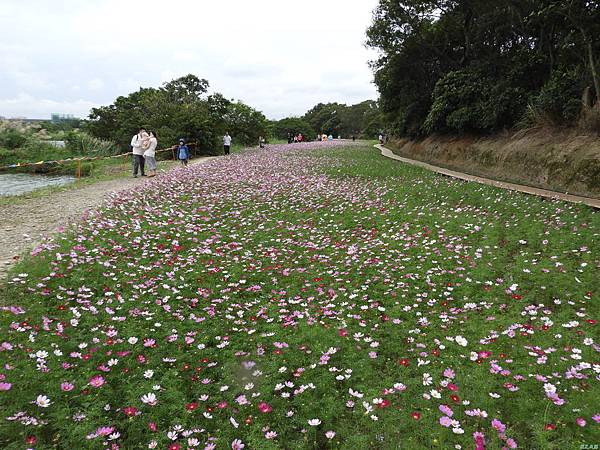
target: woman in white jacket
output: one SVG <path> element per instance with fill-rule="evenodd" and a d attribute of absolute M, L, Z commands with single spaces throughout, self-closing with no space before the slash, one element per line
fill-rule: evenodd
<path fill-rule="evenodd" d="M 150 136 L 148 148 L 144 151 L 143 155 L 145 160 L 145 164 L 149 171 L 148 177 L 154 177 L 156 174 L 156 164 L 155 153 L 157 145 L 157 139 L 155 131 L 150 131 L 149 134 Z"/>

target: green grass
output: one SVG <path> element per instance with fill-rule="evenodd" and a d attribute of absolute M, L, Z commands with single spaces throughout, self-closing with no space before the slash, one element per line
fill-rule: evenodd
<path fill-rule="evenodd" d="M 15 268 L 0 294 L 0 304 L 24 307 L 0 312 L 0 340 L 13 348 L 1 354 L 12 369 L 0 373 L 13 388 L 0 393 L 0 416 L 23 411 L 49 424 L 30 428 L 0 417 L 0 443 L 7 449 L 22 448 L 27 436 L 36 436 L 39 448 L 105 448 L 104 438 L 84 438 L 101 426 L 115 427 L 121 448 L 145 448 L 154 440 L 161 449 L 174 443 L 166 434 L 179 424 L 204 444 L 214 438 L 218 448 L 228 448 L 239 438 L 250 448 L 436 449 L 475 448 L 473 432 L 484 432 L 487 449 L 501 449 L 509 437 L 526 449 L 568 449 L 596 443 L 599 385 L 591 366 L 598 361 L 598 283 L 600 220 L 595 210 L 451 179 L 381 157 L 371 144 L 341 147 L 317 144 L 292 150 L 284 145 L 262 152 L 231 149 L 241 157 L 221 160 L 207 173 L 200 167 L 177 173 L 142 194 L 121 198 L 118 204 L 61 237 Z M 440 426 L 440 405 L 449 405 L 464 435 Z M 546 397 L 543 383 L 552 384 L 567 403 L 558 407 Z M 566 378 L 567 369 L 583 362 L 591 365 L 578 371 L 584 378 Z M 40 394 L 52 400 L 49 409 L 30 404 Z M 46 350 L 43 372 L 29 355 Z M 158 405 L 145 405 L 140 397 L 154 391 Z M 478 408 L 487 412 L 487 418 L 470 417 L 465 412 Z M 497 418 L 507 427 L 501 437 L 491 425 Z M 107 381 L 100 388 L 88 385 L 99 374 Z M 59 388 L 66 380 L 76 387 L 67 393 Z M 138 414 L 126 418 L 126 407 L 135 407 Z M 391 402 L 380 408 L 373 403 L 379 398 Z M 265 439 L 266 431 L 277 431 L 276 439 Z M 179 433 L 176 440 L 185 448 L 188 441 Z M 465 346 L 449 339 L 464 336 Z M 577 426 L 576 418 L 585 418 L 586 427 Z M 431 385 L 423 385 L 426 373 L 432 377 Z M 246 395 L 249 404 L 239 404 L 240 395 Z M 273 410 L 260 412 L 260 401 Z M 351 395 L 349 389 L 363 393 L 360 399 Z M 150 431 L 149 422 L 157 423 L 157 433 Z M 156 345 L 141 345 L 149 337 Z M 80 411 L 86 418 L 72 419 Z"/>

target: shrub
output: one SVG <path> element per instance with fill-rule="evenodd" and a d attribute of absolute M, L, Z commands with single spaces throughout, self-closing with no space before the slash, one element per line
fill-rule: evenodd
<path fill-rule="evenodd" d="M 15 149 L 19 148 L 24 145 L 27 140 L 27 135 L 20 131 L 13 128 L 8 128 L 0 132 L 0 146 L 10 149 Z"/>
<path fill-rule="evenodd" d="M 582 106 L 581 99 L 581 94 L 585 86 L 583 71 L 579 68 L 569 70 L 558 69 L 554 71 L 548 81 L 543 87 L 537 96 L 533 97 L 529 114 L 533 114 L 533 118 L 542 118 L 544 122 L 549 122 L 554 125 L 573 125 L 579 118 Z"/>
<path fill-rule="evenodd" d="M 480 74 L 470 70 L 462 70 L 449 73 L 437 82 L 433 94 L 433 103 L 423 126 L 426 133 L 453 131 L 463 131 L 474 130 L 482 128 L 483 100 L 486 86 Z"/>
<path fill-rule="evenodd" d="M 86 133 L 76 132 L 69 132 L 66 138 L 67 146 L 72 152 L 78 155 L 93 156 L 108 156 L 115 155 L 120 153 L 118 146 L 113 142 L 93 137 Z"/>

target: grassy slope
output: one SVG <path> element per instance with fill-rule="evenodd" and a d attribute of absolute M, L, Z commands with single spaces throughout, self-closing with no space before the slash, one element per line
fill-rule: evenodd
<path fill-rule="evenodd" d="M 249 448 L 449 448 L 455 444 L 473 449 L 473 431 L 484 431 L 490 448 L 501 448 L 490 419 L 498 417 L 521 448 L 575 448 L 597 436 L 598 426 L 591 420 L 600 389 L 589 368 L 582 380 L 564 380 L 564 371 L 582 361 L 598 363 L 597 353 L 583 339 L 598 338 L 598 325 L 586 321 L 598 318 L 598 253 L 599 215 L 592 210 L 451 180 L 380 158 L 370 146 L 285 155 L 294 164 L 249 153 L 236 169 L 213 166 L 209 175 L 199 170 L 199 181 L 177 176 L 144 200 L 157 206 L 140 217 L 130 214 L 141 199 L 123 199 L 127 208 L 114 208 L 78 231 L 80 247 L 70 237 L 14 271 L 27 274 L 4 289 L 2 302 L 25 307 L 24 316 L 0 312 L 1 339 L 36 351 L 60 348 L 64 355 L 47 357 L 50 373 L 35 371 L 35 362 L 18 349 L 3 354 L 14 369 L 3 373 L 14 388 L 0 394 L 0 411 L 25 410 L 40 417 L 40 409 L 27 403 L 40 394 L 48 395 L 54 404 L 43 413 L 52 423 L 40 430 L 0 421 L 0 444 L 19 449 L 28 433 L 47 443 L 57 438 L 67 447 L 102 425 L 116 425 L 126 448 L 144 447 L 152 437 L 165 449 L 167 426 L 202 427 L 225 449 L 234 438 L 241 438 Z M 77 327 L 67 326 L 62 337 L 41 331 L 32 343 L 30 326 L 43 326 L 42 316 L 51 317 L 51 328 L 75 318 L 71 309 L 79 302 Z M 439 404 L 450 405 L 465 434 L 459 435 L 439 425 Z M 543 374 L 569 403 L 556 407 L 544 395 L 544 384 L 533 376 Z M 116 351 L 129 351 L 110 372 L 97 371 Z M 159 384 L 157 407 L 143 406 L 139 398 Z M 362 401 L 389 400 L 391 405 L 366 414 Z M 108 383 L 99 389 L 86 386 L 90 378 L 101 372 Z M 487 419 L 470 418 L 463 411 L 478 407 L 490 414 Z M 122 407 L 135 405 L 143 414 L 126 420 Z M 279 432 L 276 441 L 264 440 L 262 426 Z M 67 394 L 59 391 L 61 381 L 74 381 L 75 390 Z M 546 350 L 547 360 L 542 364 L 528 346 Z M 511 373 L 490 374 L 491 360 Z M 235 405 L 235 399 L 245 392 L 252 406 Z M 87 417 L 79 423 L 66 418 L 83 409 Z M 89 361 L 66 357 L 72 350 L 89 355 Z M 262 399 L 274 409 L 264 415 L 256 408 Z M 12 321 L 19 320 L 26 332 L 8 331 Z M 141 347 L 142 338 L 156 338 L 157 347 Z M 467 338 L 466 348 L 447 338 L 459 335 Z M 159 423 L 159 433 L 148 432 L 147 421 Z M 443 398 L 423 399 L 434 388 Z M 301 162 L 319 169 L 297 172 Z M 364 393 L 362 400 L 349 395 L 348 388 Z M 586 428 L 574 424 L 577 416 L 586 417 Z M 318 428 L 306 424 L 312 417 L 322 420 Z M 156 372 L 151 380 L 141 376 L 147 368 Z M 452 380 L 442 374 L 449 367 L 457 374 Z M 426 372 L 433 377 L 431 386 L 422 385 Z M 323 434 L 329 429 L 338 433 L 331 441 Z M 66 359 L 73 365 L 68 371 L 59 366 Z M 126 342 L 131 335 L 139 338 L 137 345 Z M 231 416 L 241 425 L 236 429 L 228 422 Z M 544 431 L 544 424 L 553 424 L 557 431 Z M 196 399 L 198 410 L 184 409 Z M 212 419 L 201 416 L 210 406 Z M 288 380 L 294 387 L 277 389 Z M 576 319 L 576 328 L 562 327 Z M 396 383 L 407 386 L 392 393 Z M 302 385 L 306 392 L 292 395 Z M 321 364 L 330 347 L 329 360 Z M 194 342 L 184 343 L 186 333 Z"/>

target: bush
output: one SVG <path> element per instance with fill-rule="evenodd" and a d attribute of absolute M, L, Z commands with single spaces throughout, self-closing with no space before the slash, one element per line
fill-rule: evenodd
<path fill-rule="evenodd" d="M 583 70 L 579 68 L 568 70 L 559 69 L 554 71 L 549 80 L 543 87 L 537 96 L 534 97 L 531 103 L 529 113 L 533 120 L 542 119 L 543 122 L 549 122 L 554 125 L 574 125 L 579 118 L 582 107 L 581 99 L 581 95 L 585 86 L 585 80 L 583 74 Z"/>
<path fill-rule="evenodd" d="M 24 145 L 28 138 L 26 134 L 17 130 L 13 128 L 9 128 L 0 132 L 0 146 L 10 149 L 15 149 L 19 148 Z"/>
<path fill-rule="evenodd" d="M 432 106 L 423 127 L 425 133 L 442 132 L 488 132 L 512 126 L 523 116 L 527 103 L 527 91 L 523 88 L 511 86 L 509 81 L 489 77 L 475 69 L 466 69 L 461 71 L 450 72 L 436 84 Z"/>
<path fill-rule="evenodd" d="M 460 132 L 481 129 L 483 125 L 482 116 L 485 112 L 483 105 L 484 94 L 487 86 L 480 74 L 474 71 L 462 70 L 449 73 L 437 82 L 433 94 L 433 103 L 423 126 L 426 133 L 456 131 Z"/>
<path fill-rule="evenodd" d="M 113 142 L 93 137 L 86 133 L 76 132 L 69 132 L 65 138 L 68 149 L 76 155 L 91 156 L 91 157 L 98 156 L 112 156 L 120 153 L 118 146 Z"/>

